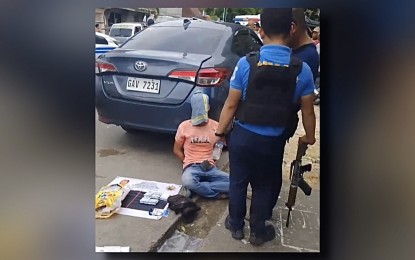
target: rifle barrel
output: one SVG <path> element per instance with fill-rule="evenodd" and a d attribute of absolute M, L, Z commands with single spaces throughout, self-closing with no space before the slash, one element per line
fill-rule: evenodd
<path fill-rule="evenodd" d="M 286 227 L 288 228 L 289 227 L 289 223 L 291 211 L 293 209 L 289 208 L 289 210 L 286 222 Z"/>
<path fill-rule="evenodd" d="M 289 222 L 292 208 L 295 204 L 298 186 L 303 190 L 306 195 L 311 195 L 311 188 L 302 178 L 302 170 L 305 170 L 301 165 L 301 158 L 305 155 L 308 145 L 299 141 L 298 144 L 297 152 L 296 156 L 296 160 L 292 162 L 290 169 L 290 177 L 291 181 L 287 203 L 285 204 L 289 209 L 286 223 L 286 227 L 289 228 Z"/>

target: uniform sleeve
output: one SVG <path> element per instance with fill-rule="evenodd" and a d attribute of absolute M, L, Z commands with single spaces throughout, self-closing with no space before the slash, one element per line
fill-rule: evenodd
<path fill-rule="evenodd" d="M 184 125 L 185 124 L 181 123 L 178 128 L 177 133 L 176 131 L 175 141 L 180 144 L 184 144 L 185 140 L 184 129 Z"/>
<path fill-rule="evenodd" d="M 241 58 L 235 68 L 230 81 L 230 86 L 232 89 L 236 89 L 242 91 L 244 87 L 244 83 L 243 81 L 245 73 L 249 66 L 248 61 L 247 63 L 246 57 L 242 57 L 244 58 Z"/>
<path fill-rule="evenodd" d="M 311 94 L 314 93 L 315 87 L 314 83 L 313 76 L 311 69 L 307 64 L 303 62 L 303 67 L 301 72 L 299 76 L 299 81 L 301 85 L 301 88 L 300 97 L 306 96 Z"/>

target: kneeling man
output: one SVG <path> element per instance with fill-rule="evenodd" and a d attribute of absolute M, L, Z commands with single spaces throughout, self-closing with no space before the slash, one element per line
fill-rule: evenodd
<path fill-rule="evenodd" d="M 175 142 L 173 152 L 183 163 L 182 185 L 187 189 L 194 193 L 206 198 L 221 199 L 228 198 L 229 186 L 229 175 L 216 167 L 213 158 L 213 153 L 215 136 L 215 132 L 219 122 L 208 118 L 209 102 L 209 96 L 200 92 L 196 92 L 191 99 L 192 114 L 191 119 L 183 122 L 179 125 L 175 138 Z"/>

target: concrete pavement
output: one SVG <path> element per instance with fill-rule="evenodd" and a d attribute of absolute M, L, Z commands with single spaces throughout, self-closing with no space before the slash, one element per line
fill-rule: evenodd
<path fill-rule="evenodd" d="M 174 136 L 170 135 L 147 133 L 141 133 L 134 135 L 128 134 L 119 127 L 110 125 L 103 124 L 96 120 L 96 180 L 95 195 L 102 186 L 106 185 L 110 182 L 117 176 L 121 176 L 161 182 L 181 184 L 181 164 L 172 153 Z M 156 251 L 157 247 L 174 231 L 179 219 L 172 211 L 168 217 L 157 220 L 153 220 L 115 214 L 109 219 L 100 219 L 96 220 L 96 246 L 129 246 L 131 252 L 143 252 Z M 226 153 L 217 164 L 220 168 L 227 163 Z"/>
<path fill-rule="evenodd" d="M 245 237 L 242 241 L 233 239 L 230 232 L 224 227 L 224 222 L 228 212 L 224 212 L 222 217 L 215 227 L 213 227 L 208 235 L 204 240 L 198 252 L 319 252 L 320 248 L 320 216 L 319 212 L 320 206 L 320 194 L 319 190 L 313 190 L 311 197 L 306 197 L 299 188 L 298 192 L 296 204 L 291 214 L 290 226 L 287 228 L 285 227 L 288 210 L 284 205 L 287 200 L 289 183 L 285 181 L 283 185 L 280 198 L 274 211 L 271 223 L 274 225 L 277 235 L 275 239 L 258 247 L 253 246 L 249 244 L 249 224 L 246 220 L 245 227 Z M 247 206 L 251 202 L 247 199 Z M 246 210 L 249 212 L 249 205 Z"/>
<path fill-rule="evenodd" d="M 311 196 L 307 198 L 299 189 L 295 210 L 291 213 L 292 218 L 290 228 L 285 228 L 287 210 L 284 204 L 287 200 L 289 163 L 294 159 L 296 150 L 296 142 L 290 142 L 286 148 L 283 167 L 284 171 L 284 180 L 280 198 L 277 206 L 274 210 L 273 223 L 277 233 L 277 238 L 259 247 L 254 247 L 248 243 L 249 235 L 248 222 L 246 225 L 245 240 L 239 241 L 232 239 L 229 231 L 224 228 L 224 221 L 227 214 L 226 209 L 218 222 L 204 239 L 203 243 L 199 251 L 204 252 L 314 252 L 320 251 L 319 186 L 319 107 L 316 111 L 317 121 L 317 143 L 308 150 L 303 163 L 313 163 L 313 169 L 311 173 L 305 173 L 305 179 L 313 184 L 314 189 Z M 135 135 L 126 134 L 120 127 L 108 125 L 96 121 L 96 186 L 95 193 L 103 186 L 113 180 L 116 176 L 120 176 L 180 184 L 181 180 L 181 164 L 172 154 L 174 136 L 148 133 L 142 133 Z M 174 212 L 170 212 L 169 217 L 158 220 L 151 220 L 115 214 L 109 220 L 96 220 L 96 246 L 129 246 L 132 252 L 141 252 L 156 251 L 166 238 L 173 234 L 180 221 Z M 217 165 L 221 168 L 227 168 L 228 160 L 226 152 Z M 293 141 L 304 132 L 301 123 Z"/>
<path fill-rule="evenodd" d="M 300 116 L 300 123 L 295 135 L 286 146 L 283 164 L 283 185 L 278 203 L 274 210 L 273 218 L 271 222 L 274 226 L 276 230 L 277 236 L 274 240 L 266 243 L 259 247 L 255 247 L 249 244 L 249 225 L 246 221 L 245 239 L 241 241 L 232 239 L 229 231 L 225 229 L 224 224 L 225 219 L 228 213 L 226 209 L 207 235 L 203 237 L 204 241 L 198 251 L 201 252 L 320 252 L 320 246 L 320 165 L 320 108 L 315 106 L 316 117 L 317 121 L 316 128 L 316 144 L 310 147 L 303 159 L 303 165 L 312 163 L 312 171 L 304 174 L 305 180 L 313 187 L 312 196 L 306 197 L 299 189 L 295 209 L 291 214 L 290 228 L 285 227 L 288 210 L 286 209 L 285 204 L 288 195 L 290 163 L 295 159 L 297 150 L 297 139 L 305 133 L 302 123 L 302 117 Z M 249 206 L 250 200 L 247 199 L 247 210 L 249 213 Z"/>

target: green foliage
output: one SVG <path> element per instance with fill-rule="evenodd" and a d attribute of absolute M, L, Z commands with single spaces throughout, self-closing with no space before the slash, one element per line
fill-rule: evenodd
<path fill-rule="evenodd" d="M 261 8 L 226 8 L 225 19 L 226 21 L 231 22 L 234 17 L 238 15 L 255 15 L 260 14 L 261 10 Z M 223 15 L 225 11 L 225 8 L 206 8 L 204 9 L 206 14 L 212 17 L 214 16 L 223 19 Z"/>
<path fill-rule="evenodd" d="M 316 21 L 320 21 L 320 9 L 318 8 L 309 8 L 311 9 L 306 9 L 305 14 L 306 16 L 312 20 Z"/>
<path fill-rule="evenodd" d="M 220 19 L 220 17 L 213 15 L 210 16 L 210 17 L 212 21 L 218 21 L 216 20 Z"/>
<path fill-rule="evenodd" d="M 226 8 L 226 18 L 224 19 L 228 22 L 231 22 L 234 17 L 238 15 L 256 15 L 261 13 L 262 8 Z M 212 17 L 218 17 L 223 20 L 223 16 L 225 9 L 225 8 L 206 8 L 204 9 L 206 14 Z M 316 21 L 320 21 L 320 9 L 318 8 L 310 8 L 305 10 L 305 15 L 311 19 Z"/>
<path fill-rule="evenodd" d="M 232 8 L 231 10 L 230 8 L 230 13 L 231 13 L 236 16 L 237 15 L 255 15 L 259 14 L 261 9 L 257 8 Z"/>

